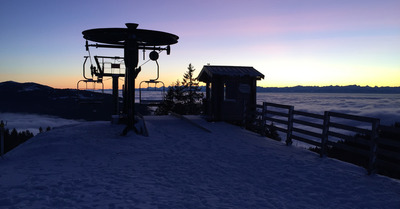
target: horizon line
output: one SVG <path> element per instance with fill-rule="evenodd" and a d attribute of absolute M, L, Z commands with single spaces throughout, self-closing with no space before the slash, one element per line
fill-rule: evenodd
<path fill-rule="evenodd" d="M 332 85 L 320 85 L 322 86 L 314 85 L 303 85 L 283 86 L 255 86 L 258 88 L 287 88 L 306 87 L 322 88 L 327 87 L 351 87 L 370 88 L 400 88 L 400 84 L 399 86 L 380 86 L 374 85 L 376 86 L 366 85 L 359 85 L 355 84 L 345 85 L 334 85 L 330 84 Z M 31 81 L 29 82 L 20 82 L 9 80 L 7 81 L 1 81 L 0 83 L 12 82 L 17 83 L 32 83 L 47 86 L 58 89 L 78 89 L 76 88 L 63 88 L 53 87 L 49 85 Z M 167 85 L 169 86 L 165 86 L 165 88 L 168 88 L 174 85 Z M 104 90 L 113 89 L 111 88 L 104 88 Z M 205 85 L 199 85 L 199 87 L 205 87 Z M 138 87 L 134 89 L 139 89 Z M 158 87 L 156 88 L 160 88 L 162 87 Z"/>

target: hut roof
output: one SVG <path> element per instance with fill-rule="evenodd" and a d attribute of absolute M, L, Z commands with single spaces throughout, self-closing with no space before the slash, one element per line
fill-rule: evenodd
<path fill-rule="evenodd" d="M 252 67 L 240 66 L 222 66 L 204 65 L 198 77 L 200 82 L 201 81 L 206 81 L 216 75 L 220 76 L 235 77 L 239 76 L 240 77 L 248 76 L 253 77 L 258 80 L 264 79 L 264 75 Z"/>

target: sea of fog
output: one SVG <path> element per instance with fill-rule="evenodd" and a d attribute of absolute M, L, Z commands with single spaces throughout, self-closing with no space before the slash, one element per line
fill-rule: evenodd
<path fill-rule="evenodd" d="M 386 125 L 392 125 L 396 122 L 400 122 L 400 94 L 369 94 L 347 93 L 270 93 L 262 92 L 257 94 L 257 104 L 261 104 L 264 102 L 268 102 L 294 106 L 294 110 L 304 111 L 319 114 L 324 114 L 324 111 L 330 111 L 355 115 L 372 117 L 381 119 L 381 124 Z M 141 94 L 142 99 L 161 99 L 162 97 L 160 91 L 142 91 Z M 139 102 L 139 91 L 136 94 L 136 101 Z"/>
<path fill-rule="evenodd" d="M 400 94 L 363 94 L 341 93 L 257 93 L 257 104 L 261 104 L 263 102 L 268 102 L 294 106 L 295 110 L 303 111 L 320 114 L 324 114 L 324 111 L 330 111 L 368 117 L 378 118 L 381 120 L 381 124 L 386 125 L 392 125 L 396 122 L 400 122 Z"/>
<path fill-rule="evenodd" d="M 382 125 L 392 125 L 396 122 L 400 122 L 400 94 L 358 94 L 344 93 L 340 94 L 334 93 L 263 93 L 257 93 L 257 103 L 262 105 L 262 102 L 270 102 L 274 103 L 294 106 L 294 109 L 313 113 L 322 114 L 326 111 L 331 111 L 369 117 L 379 118 Z M 8 113 L 0 113 L 0 120 L 7 122 L 6 128 L 10 129 L 15 128 L 20 131 L 25 130 L 29 130 L 36 134 L 41 126 L 44 130 L 48 126 L 52 128 L 60 126 L 73 124 L 79 122 L 74 120 L 69 120 L 46 115 Z M 160 91 L 141 91 L 142 99 L 161 99 L 162 95 Z M 136 95 L 136 101 L 139 102 L 139 93 L 137 90 Z"/>
<path fill-rule="evenodd" d="M 5 124 L 5 128 L 11 130 L 14 128 L 18 131 L 25 131 L 27 130 L 31 132 L 35 135 L 39 133 L 39 129 L 40 127 L 45 131 L 48 127 L 53 128 L 62 126 L 66 125 L 70 125 L 78 123 L 80 121 L 74 120 L 61 118 L 49 115 L 30 114 L 14 113 L 4 113 L 0 112 L 0 118 Z"/>

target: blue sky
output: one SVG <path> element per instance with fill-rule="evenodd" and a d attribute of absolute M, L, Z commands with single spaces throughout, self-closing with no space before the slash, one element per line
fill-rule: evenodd
<path fill-rule="evenodd" d="M 185 1 L 181 0 L 165 1 L 45 1 L 41 0 L 35 1 L 8 0 L 0 2 L 0 81 L 12 80 L 20 82 L 32 81 L 60 88 L 75 88 L 78 80 L 82 78 L 82 70 L 83 56 L 87 55 L 81 31 L 94 28 L 125 27 L 125 23 L 139 23 L 139 28 L 166 31 L 180 36 L 178 44 L 172 46 L 171 55 L 161 54 L 159 59 L 160 69 L 160 79 L 167 85 L 181 78 L 190 62 L 194 65 L 198 74 L 204 64 L 252 66 L 264 74 L 266 79 L 258 82 L 258 86 L 332 85 L 341 85 L 400 86 L 400 12 L 400 1 L 394 0 L 372 1 L 341 0 L 333 1 L 308 0 L 300 1 L 289 0 L 209 1 Z M 144 65 L 138 77 L 138 81 L 154 78 L 156 70 L 154 62 Z M 91 49 L 92 55 L 122 55 L 122 50 Z M 141 56 L 139 65 L 144 62 Z M 106 87 L 112 83 L 107 80 Z"/>

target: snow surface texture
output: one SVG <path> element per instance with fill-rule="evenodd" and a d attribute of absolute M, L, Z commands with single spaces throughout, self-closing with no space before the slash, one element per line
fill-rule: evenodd
<path fill-rule="evenodd" d="M 130 133 L 126 136 L 120 136 L 123 126 L 113 125 L 108 122 L 83 122 L 54 129 L 36 136 L 24 144 L 0 158 L 0 208 L 336 208 L 400 208 L 400 181 L 376 175 L 368 176 L 363 168 L 328 158 L 321 158 L 315 153 L 294 147 L 288 147 L 281 143 L 261 137 L 256 134 L 222 122 L 208 123 L 195 116 L 188 118 L 212 132 L 210 133 L 184 120 L 170 116 L 150 116 L 145 118 L 150 137 L 145 137 Z"/>

